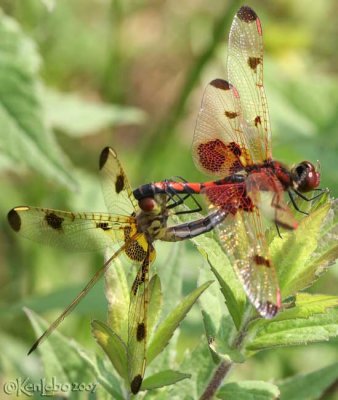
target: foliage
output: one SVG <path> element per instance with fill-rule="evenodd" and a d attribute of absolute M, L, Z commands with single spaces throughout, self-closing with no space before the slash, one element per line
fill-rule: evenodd
<path fill-rule="evenodd" d="M 203 1 L 182 3 L 179 10 L 169 2 L 80 1 L 14 0 L 0 3 L 0 166 L 3 194 L 0 198 L 2 216 L 15 205 L 24 203 L 68 209 L 102 209 L 96 184 L 97 156 L 104 145 L 118 147 L 120 158 L 135 184 L 182 174 L 188 180 L 203 179 L 191 163 L 190 144 L 195 120 L 204 86 L 213 77 L 224 77 L 224 39 L 234 13 L 239 5 L 235 2 L 214 2 L 212 7 Z M 217 398 L 250 399 L 333 399 L 337 372 L 337 275 L 332 267 L 337 257 L 337 203 L 326 197 L 311 205 L 301 203 L 299 207 L 311 212 L 309 217 L 300 216 L 300 225 L 296 232 L 282 232 L 281 240 L 272 228 L 268 233 L 271 254 L 278 271 L 283 297 L 284 310 L 270 322 L 259 318 L 250 307 L 230 265 L 212 234 L 195 239 L 194 244 L 208 262 L 203 262 L 190 245 L 175 246 L 159 245 L 158 259 L 153 272 L 149 318 L 152 334 L 148 343 L 148 366 L 141 394 L 145 398 L 195 399 L 203 395 L 219 370 L 231 378 L 215 388 Z M 101 285 L 96 288 L 65 323 L 68 336 L 56 331 L 41 347 L 39 355 L 24 356 L 34 338 L 21 311 L 24 305 L 47 315 L 48 322 L 54 319 L 54 310 L 67 305 L 102 260 L 97 256 L 71 255 L 20 242 L 1 224 L 1 299 L 0 316 L 3 328 L 1 335 L 1 381 L 6 382 L 19 376 L 40 382 L 39 362 L 43 364 L 43 377 L 63 383 L 81 382 L 87 385 L 88 392 L 71 392 L 71 398 L 84 398 L 95 384 L 96 398 L 127 399 L 126 322 L 132 273 L 122 266 L 111 269 L 115 279 L 106 278 L 106 300 Z M 281 4 L 264 1 L 250 3 L 263 19 L 266 48 L 265 79 L 272 123 L 274 156 L 289 164 L 304 159 L 321 160 L 323 185 L 337 195 L 337 116 L 336 58 L 332 19 L 334 0 L 309 8 L 306 3 L 288 0 Z M 26 311 L 37 335 L 48 325 L 31 311 Z M 91 317 L 96 318 L 92 323 L 93 342 L 88 329 Z M 102 312 L 108 301 L 107 322 Z M 198 298 L 202 314 L 194 304 Z M 206 288 L 210 280 L 216 281 Z"/>

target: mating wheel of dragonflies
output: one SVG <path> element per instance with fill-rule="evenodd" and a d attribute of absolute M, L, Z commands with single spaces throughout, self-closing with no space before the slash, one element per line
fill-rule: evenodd
<path fill-rule="evenodd" d="M 249 6 L 242 6 L 235 15 L 230 32 L 228 48 L 227 66 L 228 80 L 216 79 L 210 82 L 205 91 L 195 129 L 192 150 L 194 162 L 199 170 L 219 178 L 219 180 L 201 183 L 181 182 L 169 180 L 144 185 L 133 191 L 137 199 L 148 198 L 160 193 L 175 194 L 204 194 L 210 211 L 204 223 L 211 229 L 216 228 L 223 248 L 231 260 L 235 270 L 251 302 L 263 317 L 268 318 L 275 316 L 281 306 L 281 295 L 275 269 L 269 254 L 263 227 L 262 215 L 273 221 L 277 227 L 288 229 L 296 229 L 298 224 L 284 199 L 284 193 L 288 193 L 292 204 L 298 209 L 294 196 L 299 196 L 306 200 L 313 200 L 324 192 L 318 188 L 320 181 L 319 170 L 310 162 L 304 161 L 290 169 L 272 158 L 270 125 L 266 98 L 263 83 L 263 47 L 261 22 L 255 12 Z M 318 190 L 317 194 L 309 198 L 302 193 Z M 184 236 L 185 232 L 176 232 Z"/>

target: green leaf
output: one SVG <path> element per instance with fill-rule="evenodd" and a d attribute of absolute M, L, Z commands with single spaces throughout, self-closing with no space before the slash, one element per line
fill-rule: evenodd
<path fill-rule="evenodd" d="M 222 294 L 223 294 L 229 312 L 232 317 L 238 330 L 240 328 L 244 311 L 246 304 L 246 296 L 242 286 L 234 271 L 230 262 L 226 256 L 224 251 L 215 239 L 209 235 L 200 235 L 190 240 L 195 244 L 195 245 L 200 253 L 206 258 L 212 271 L 216 277 L 220 285 Z M 183 222 L 189 221 L 189 217 L 180 214 L 180 218 L 173 219 L 176 221 Z M 182 206 L 181 209 L 188 208 Z"/>
<path fill-rule="evenodd" d="M 105 376 L 106 372 L 101 373 L 100 366 L 100 360 L 98 363 L 83 349 L 72 339 L 66 338 L 57 331 L 54 331 L 48 338 L 37 350 L 41 356 L 44 367 L 44 375 L 47 382 L 56 378 L 58 382 L 66 383 L 81 382 L 95 385 L 98 381 L 112 397 L 118 400 L 123 400 L 118 380 L 111 373 L 108 380 Z M 30 320 L 35 331 L 39 337 L 48 326 L 47 322 L 30 310 L 24 309 Z"/>
<path fill-rule="evenodd" d="M 308 318 L 315 314 L 323 314 L 330 308 L 338 306 L 338 296 L 323 295 L 319 294 L 299 293 L 296 298 L 295 305 L 278 314 L 273 321 L 278 321 L 290 319 L 304 318 Z"/>
<path fill-rule="evenodd" d="M 96 380 L 96 376 L 92 372 L 88 370 L 87 365 L 79 355 L 79 352 L 83 351 L 78 344 L 75 343 L 73 339 L 66 338 L 57 331 L 54 331 L 45 342 L 42 343 L 38 348 L 44 367 L 44 375 L 47 381 L 51 381 L 53 379 L 57 379 L 57 381 L 64 383 L 80 382 L 87 383 L 92 383 Z M 24 309 L 37 335 L 40 336 L 48 326 L 46 322 L 32 311 L 28 309 Z"/>
<path fill-rule="evenodd" d="M 186 379 L 191 378 L 191 374 L 182 373 L 178 371 L 170 370 L 165 370 L 146 378 L 142 383 L 141 390 L 150 390 L 160 388 L 166 386 L 172 385 L 182 380 Z"/>
<path fill-rule="evenodd" d="M 202 255 L 207 258 L 211 269 L 218 281 L 227 306 L 237 328 L 239 329 L 244 311 L 246 301 L 246 297 L 241 284 L 238 279 L 229 261 L 224 252 L 216 240 L 204 235 L 202 235 L 193 239 L 192 240 Z"/>
<path fill-rule="evenodd" d="M 176 399 L 189 399 L 193 400 L 199 398 L 207 385 L 215 369 L 215 365 L 210 354 L 205 338 L 201 338 L 198 346 L 194 349 L 185 353 L 184 360 L 180 366 L 180 370 L 188 372 L 192 375 L 191 379 L 178 383 L 170 389 L 171 398 Z"/>
<path fill-rule="evenodd" d="M 126 342 L 127 338 L 128 311 L 129 309 L 129 289 L 126 277 L 126 271 L 119 257 L 112 262 L 110 267 L 105 274 L 105 294 L 108 304 L 108 316 L 107 314 L 108 325 L 112 330 Z M 110 249 L 106 251 L 105 260 L 106 261 L 111 257 L 114 251 Z"/>
<path fill-rule="evenodd" d="M 147 354 L 147 361 L 149 366 L 151 362 L 167 345 L 174 332 L 191 308 L 198 298 L 208 287 L 213 281 L 209 281 L 202 285 L 196 289 L 183 299 L 179 305 L 175 308 L 159 326 L 157 329 L 149 346 Z"/>
<path fill-rule="evenodd" d="M 307 318 L 303 318 L 282 320 L 262 321 L 256 327 L 257 331 L 255 336 L 250 333 L 250 340 L 246 344 L 246 350 L 249 352 L 254 352 L 269 348 L 285 346 L 302 345 L 314 342 L 319 342 L 326 341 L 338 335 L 338 309 L 329 309 L 325 314 L 315 314 Z"/>
<path fill-rule="evenodd" d="M 74 181 L 69 173 L 70 165 L 65 155 L 59 147 L 51 131 L 46 124 L 42 106 L 40 81 L 38 75 L 38 71 L 41 61 L 34 42 L 25 35 L 14 20 L 4 15 L 0 9 L 0 122 L 2 134 L 0 136 L 0 146 L 2 150 L 11 160 L 16 169 L 21 166 L 29 167 L 49 178 L 55 179 L 71 187 L 75 186 Z"/>
<path fill-rule="evenodd" d="M 158 275 L 154 275 L 151 279 L 149 285 L 149 291 L 150 297 L 149 297 L 148 320 L 148 330 L 150 337 L 157 322 L 162 308 L 162 300 L 161 283 L 160 279 Z"/>
<path fill-rule="evenodd" d="M 125 107 L 86 100 L 73 93 L 63 93 L 50 89 L 44 94 L 44 102 L 46 109 L 47 118 L 52 126 L 65 132 L 74 137 L 80 137 L 94 134 L 103 129 L 114 126 L 130 124 L 139 124 L 145 122 L 145 113 L 138 109 L 131 107 Z"/>
<path fill-rule="evenodd" d="M 91 322 L 92 330 L 92 334 L 98 343 L 102 348 L 106 354 L 109 358 L 114 367 L 120 376 L 126 380 L 128 379 L 127 368 L 127 350 L 126 345 L 119 336 L 115 333 L 106 325 L 102 322 L 95 320 Z"/>
<path fill-rule="evenodd" d="M 331 205 L 329 201 L 321 207 L 313 212 L 307 217 L 302 219 L 298 227 L 295 231 L 283 233 L 283 239 L 276 236 L 270 245 L 270 253 L 274 263 L 277 267 L 281 292 L 284 298 L 294 294 L 298 291 L 308 287 L 315 279 L 320 266 L 313 264 L 312 257 L 316 253 L 323 223 L 329 212 Z M 337 243 L 336 239 L 331 238 L 330 243 L 333 239 Z"/>
<path fill-rule="evenodd" d="M 279 382 L 278 384 L 281 394 L 280 400 L 314 400 L 325 397 L 322 397 L 326 390 L 338 380 L 338 363 L 335 363 L 326 367 L 308 374 L 294 376 Z"/>
<path fill-rule="evenodd" d="M 233 382 L 225 385 L 219 390 L 217 394 L 217 398 L 227 400 L 275 400 L 279 398 L 279 391 L 278 387 L 269 382 L 257 381 L 243 381 L 237 383 Z"/>

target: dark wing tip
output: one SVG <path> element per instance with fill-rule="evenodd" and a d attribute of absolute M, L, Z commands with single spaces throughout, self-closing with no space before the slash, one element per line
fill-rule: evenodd
<path fill-rule="evenodd" d="M 130 385 L 131 391 L 133 394 L 137 394 L 139 392 L 142 382 L 143 379 L 141 375 L 136 375 L 133 379 Z"/>
<path fill-rule="evenodd" d="M 107 146 L 102 151 L 99 160 L 99 169 L 101 170 L 104 166 L 107 161 L 109 154 L 112 154 L 115 158 L 116 156 L 116 155 L 115 151 L 111 148 Z"/>
<path fill-rule="evenodd" d="M 265 318 L 268 319 L 275 317 L 278 312 L 280 308 L 281 307 L 268 301 L 260 305 L 258 308 L 259 313 Z"/>
<path fill-rule="evenodd" d="M 249 23 L 255 21 L 258 17 L 254 10 L 248 6 L 242 6 L 236 14 L 239 19 L 244 22 Z"/>
<path fill-rule="evenodd" d="M 231 85 L 230 83 L 222 79 L 214 79 L 214 80 L 210 82 L 210 85 L 218 89 L 225 90 L 230 90 L 232 86 Z"/>
<path fill-rule="evenodd" d="M 21 219 L 19 214 L 14 207 L 13 209 L 9 211 L 7 216 L 9 224 L 13 230 L 17 232 L 20 231 L 21 225 Z"/>
<path fill-rule="evenodd" d="M 35 351 L 38 346 L 40 342 L 40 340 L 37 340 L 32 346 L 28 352 L 27 355 L 28 356 L 34 351 Z"/>

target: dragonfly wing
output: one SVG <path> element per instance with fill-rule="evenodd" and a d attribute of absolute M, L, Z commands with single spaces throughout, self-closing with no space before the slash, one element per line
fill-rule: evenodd
<path fill-rule="evenodd" d="M 120 163 L 116 153 L 112 148 L 106 146 L 101 153 L 99 163 L 101 178 L 102 188 L 106 205 L 109 212 L 113 214 L 117 214 L 130 215 L 138 209 L 137 203 L 134 197 L 127 177 Z"/>
<path fill-rule="evenodd" d="M 130 295 L 130 301 L 128 321 L 128 344 L 127 348 L 128 364 L 128 372 L 131 391 L 134 395 L 138 392 L 141 386 L 146 366 L 146 350 L 148 331 L 147 319 L 149 300 L 149 268 L 155 258 L 155 249 L 149 244 L 148 250 L 141 266 L 133 283 Z"/>
<path fill-rule="evenodd" d="M 255 12 L 249 6 L 243 6 L 237 13 L 233 21 L 230 32 L 228 50 L 227 68 L 229 81 L 238 91 L 242 107 L 243 116 L 245 121 L 244 129 L 249 142 L 250 153 L 254 162 L 260 162 L 267 159 L 271 159 L 271 132 L 269 119 L 267 102 L 263 84 L 263 50 L 262 29 L 260 21 Z"/>
<path fill-rule="evenodd" d="M 105 248 L 117 244 L 123 243 L 126 230 L 130 229 L 130 226 L 135 226 L 135 218 L 124 216 L 114 216 L 109 214 L 86 212 L 78 213 L 42 208 L 24 206 L 20 206 L 12 209 L 8 214 L 8 221 L 12 229 L 24 237 L 48 245 L 64 248 L 69 250 L 86 251 L 90 251 Z"/>
<path fill-rule="evenodd" d="M 247 151 L 248 144 L 241 128 L 242 113 L 238 94 L 235 88 L 226 81 L 220 79 L 216 79 L 209 83 L 204 93 L 201 106 L 197 120 L 194 134 L 192 151 L 195 164 L 199 169 L 207 174 L 224 177 L 243 169 L 246 165 L 251 164 L 251 160 Z"/>
<path fill-rule="evenodd" d="M 246 192 L 253 202 L 261 211 L 264 216 L 278 225 L 286 229 L 297 229 L 298 223 L 284 199 L 284 190 L 279 180 L 268 170 L 261 172 L 256 172 L 249 175 L 246 180 Z"/>
<path fill-rule="evenodd" d="M 281 305 L 280 292 L 275 269 L 269 256 L 268 247 L 266 241 L 259 208 L 255 207 L 253 201 L 247 194 L 245 188 L 245 182 L 241 182 L 243 183 L 223 185 L 208 188 L 205 192 L 207 199 L 211 204 L 209 207 L 212 212 L 222 209 L 227 212 L 227 217 L 219 224 L 216 227 L 220 240 L 222 246 L 230 260 L 242 284 L 247 295 L 251 302 L 262 316 L 266 318 L 271 318 L 276 314 Z"/>
<path fill-rule="evenodd" d="M 263 231 L 261 218 L 258 209 L 250 213 L 238 212 L 233 216 L 229 216 L 225 221 L 217 227 L 221 243 L 229 257 L 250 301 L 261 315 L 266 318 L 271 318 L 276 315 L 281 305 L 281 299 L 279 287 L 275 269 L 270 258 L 266 241 Z"/>

